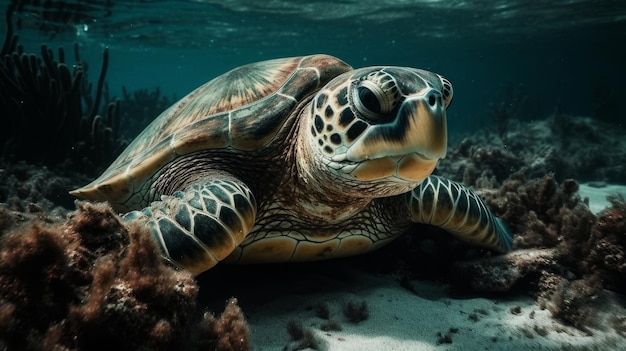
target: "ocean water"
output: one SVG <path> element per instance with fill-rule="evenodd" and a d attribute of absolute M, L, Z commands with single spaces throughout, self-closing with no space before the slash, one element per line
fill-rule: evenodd
<path fill-rule="evenodd" d="M 557 110 L 573 115 L 594 116 L 623 127 L 626 119 L 626 108 L 619 102 L 626 100 L 626 2 L 619 0 L 587 0 L 526 1 L 522 0 L 465 1 L 458 0 L 260 1 L 210 0 L 182 1 L 129 1 L 109 0 L 87 1 L 51 1 L 22 1 L 14 18 L 21 42 L 29 51 L 38 52 L 41 43 L 64 48 L 71 54 L 74 43 L 79 43 L 82 58 L 89 63 L 91 80 L 96 81 L 104 47 L 109 47 L 110 63 L 106 79 L 113 95 L 121 96 L 122 86 L 132 89 L 160 87 L 164 95 L 181 97 L 199 85 L 230 69 L 246 63 L 274 58 L 320 53 L 332 54 L 357 67 L 372 65 L 400 65 L 422 68 L 438 72 L 451 80 L 455 89 L 454 101 L 448 112 L 449 131 L 453 133 L 490 127 L 489 108 L 505 99 L 507 91 L 512 91 L 532 102 L 531 113 L 519 117 L 531 120 L 545 117 Z"/>
<path fill-rule="evenodd" d="M 324 0 L 302 1 L 270 0 L 245 1 L 227 0 L 122 0 L 0 0 L 0 9 L 16 6 L 11 21 L 27 52 L 39 53 L 41 45 L 65 49 L 67 63 L 73 63 L 73 46 L 78 44 L 82 60 L 89 64 L 90 81 L 96 83 L 105 47 L 110 58 L 106 80 L 112 96 L 121 97 L 123 87 L 130 90 L 159 88 L 166 96 L 180 98 L 203 83 L 237 66 L 266 59 L 322 53 L 337 56 L 355 67 L 374 65 L 397 65 L 421 68 L 441 73 L 453 82 L 455 99 L 448 111 L 448 128 L 452 137 L 496 129 L 489 110 L 504 103 L 526 105 L 516 117 L 529 124 L 548 117 L 555 112 L 603 121 L 602 127 L 623 132 L 626 123 L 626 0 L 358 0 L 346 1 Z M 446 310 L 470 325 L 454 336 L 456 346 L 464 345 L 462 337 L 487 340 L 487 349 L 510 344 L 513 339 L 493 326 L 519 331 L 508 322 L 521 320 L 508 305 L 520 307 L 516 296 L 494 308 L 489 321 L 480 327 L 459 311 L 479 311 L 470 300 L 454 300 L 452 309 L 438 300 L 410 295 L 406 303 L 384 296 L 375 289 L 382 282 L 368 279 L 356 287 L 331 263 L 320 270 L 338 274 L 339 289 L 325 286 L 330 280 L 323 275 L 312 283 L 308 277 L 317 277 L 317 272 L 308 275 L 282 269 L 256 278 L 253 269 L 242 279 L 234 279 L 226 273 L 224 280 L 209 276 L 200 291 L 214 293 L 215 281 L 235 280 L 245 287 L 217 284 L 217 295 L 234 296 L 260 295 L 262 301 L 272 294 L 250 289 L 252 279 L 298 277 L 303 288 L 314 286 L 328 295 L 318 295 L 319 301 L 332 301 L 338 311 L 345 294 L 361 301 L 363 291 L 377 292 L 368 295 L 376 312 L 389 308 L 391 300 L 401 308 L 390 322 L 380 320 L 371 334 L 378 340 L 395 335 L 401 341 L 409 335 L 434 343 L 436 332 L 449 330 Z M 287 340 L 275 336 L 292 317 L 275 311 L 302 309 L 302 288 L 296 288 L 296 294 L 284 294 L 283 285 L 276 284 L 276 309 L 254 316 L 254 300 L 248 303 L 256 343 L 263 330 L 281 345 L 270 349 L 280 349 Z M 605 163 L 624 165 L 624 160 L 595 160 L 590 157 L 581 161 L 597 168 L 607 168 Z M 585 189 L 603 199 L 616 188 L 599 189 L 593 184 Z M 422 300 L 444 308 L 443 312 L 432 312 L 425 303 L 410 309 L 407 304 Z M 542 323 L 556 330 L 551 334 L 574 340 L 546 318 Z M 384 283 L 407 295 L 406 287 L 399 288 L 394 277 Z M 610 181 L 626 184 L 621 168 Z M 524 300 L 528 306 L 526 315 L 535 315 L 535 303 Z M 584 167 L 578 165 L 576 174 L 585 180 Z M 576 140 L 575 147 L 586 148 L 585 141 Z M 427 321 L 416 328 L 409 320 Z M 530 324 L 540 334 L 537 319 Z M 609 144 L 596 143 L 594 151 Z M 442 316 L 432 322 L 427 318 L 434 315 Z M 532 338 L 515 336 L 524 343 Z M 557 349 L 567 349 L 568 339 Z M 374 290 L 363 289 L 367 285 L 374 285 Z M 24 188 L 13 186 L 19 194 Z M 533 342 L 541 343 L 543 339 L 536 337 Z M 493 344 L 498 337 L 503 343 Z"/>

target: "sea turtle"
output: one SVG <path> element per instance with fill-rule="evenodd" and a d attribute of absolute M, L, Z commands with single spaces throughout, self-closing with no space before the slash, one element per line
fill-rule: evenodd
<path fill-rule="evenodd" d="M 379 248 L 404 232 L 415 222 L 438 226 L 463 239 L 499 251 L 508 251 L 511 246 L 511 236 L 507 228 L 471 190 L 451 181 L 431 174 L 440 158 L 445 157 L 447 146 L 446 110 L 453 96 L 451 83 L 439 74 L 409 67 L 379 66 L 354 69 L 343 61 L 326 54 L 264 61 L 239 67 L 204 84 L 166 110 L 143 131 L 97 180 L 70 193 L 83 199 L 107 201 L 128 220 L 147 224 L 164 257 L 176 265 L 197 274 L 209 269 L 221 261 L 243 263 L 316 260 L 353 255 Z"/>

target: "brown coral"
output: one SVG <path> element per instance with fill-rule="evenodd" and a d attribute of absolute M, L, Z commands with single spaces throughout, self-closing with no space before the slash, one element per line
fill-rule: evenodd
<path fill-rule="evenodd" d="M 532 250 L 520 250 L 514 251 L 506 255 L 484 258 L 476 260 L 455 262 L 453 266 L 454 275 L 452 278 L 457 287 L 464 289 L 469 289 L 474 291 L 489 292 L 502 292 L 509 291 L 517 282 L 530 276 L 539 276 L 550 272 L 554 272 L 560 269 L 556 259 L 557 255 L 556 249 L 534 249 Z"/>
<path fill-rule="evenodd" d="M 455 274 L 454 281 L 459 289 L 499 292 L 507 291 L 523 282 L 535 293 L 541 303 L 557 318 L 587 332 L 596 323 L 593 303 L 604 287 L 625 293 L 626 269 L 626 204 L 622 198 L 612 198 L 613 207 L 602 212 L 599 218 L 592 214 L 584 201 L 577 195 L 578 183 L 572 180 L 566 180 L 559 185 L 551 174 L 541 179 L 526 181 L 523 174 L 519 173 L 508 179 L 498 191 L 481 191 L 486 201 L 516 232 L 515 246 L 517 250 L 507 255 L 455 263 L 453 270 Z"/>
<path fill-rule="evenodd" d="M 198 334 L 202 336 L 197 349 L 205 350 L 226 351 L 246 351 L 250 349 L 250 341 L 249 330 L 243 314 L 237 303 L 237 299 L 231 298 L 227 303 L 224 311 L 218 319 L 211 313 L 204 313 L 203 320 Z"/>
<path fill-rule="evenodd" d="M 467 272 L 462 279 L 470 286 L 475 286 L 484 291 L 502 291 L 510 289 L 518 280 L 529 276 L 536 280 L 548 271 L 562 275 L 574 275 L 581 276 L 588 271 L 585 259 L 589 252 L 588 243 L 592 227 L 596 218 L 577 194 L 578 184 L 572 180 L 566 180 L 560 186 L 551 174 L 541 179 L 526 181 L 522 173 L 517 173 L 507 180 L 497 192 L 480 192 L 486 201 L 499 216 L 507 222 L 516 235 L 514 245 L 517 250 L 524 249 L 528 251 L 515 252 L 503 257 L 459 264 Z M 497 270 L 500 274 L 486 274 Z M 549 251 L 549 260 L 545 257 Z"/>
<path fill-rule="evenodd" d="M 592 226 L 596 219 L 587 206 L 577 194 L 578 184 L 575 180 L 566 180 L 559 186 L 553 175 L 547 175 L 542 179 L 527 181 L 522 173 L 516 173 L 507 180 L 497 192 L 480 192 L 486 201 L 503 220 L 509 224 L 514 233 L 519 233 L 515 241 L 515 248 L 547 248 L 558 247 L 562 256 L 571 259 L 572 268 L 582 272 L 584 267 L 575 267 L 587 253 L 587 244 Z"/>
<path fill-rule="evenodd" d="M 607 287 L 626 294 L 626 203 L 622 197 L 609 197 L 613 207 L 607 209 L 601 213 L 591 232 L 591 237 L 589 242 L 590 250 L 587 260 L 592 270 L 602 271 Z"/>
<path fill-rule="evenodd" d="M 592 305 L 593 300 L 597 297 L 601 290 L 601 283 L 599 279 L 599 275 L 595 274 L 581 279 L 569 280 L 563 278 L 559 279 L 555 279 L 557 285 L 548 287 L 539 299 L 540 304 L 551 312 L 552 316 L 566 322 L 591 335 L 592 331 L 587 327 L 596 325 L 597 312 Z"/>
<path fill-rule="evenodd" d="M 195 282 L 189 274 L 165 266 L 148 234 L 141 228 L 124 226 L 108 206 L 82 203 L 69 221 L 52 225 L 37 223 L 5 235 L 0 250 L 0 349 L 51 349 L 55 348 L 74 349 L 169 349 L 184 343 L 185 330 L 192 315 L 197 289 Z"/>

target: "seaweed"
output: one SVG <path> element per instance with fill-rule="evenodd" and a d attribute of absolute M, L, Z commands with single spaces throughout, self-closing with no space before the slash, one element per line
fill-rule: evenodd
<path fill-rule="evenodd" d="M 94 175 L 103 170 L 124 147 L 125 143 L 119 136 L 119 102 L 116 100 L 109 103 L 100 115 L 101 96 L 109 59 L 108 49 L 104 48 L 102 65 L 94 96 L 86 73 L 86 63 L 80 60 L 78 45 L 73 46 L 75 60 L 72 71 L 65 61 L 65 52 L 63 48 L 58 49 L 56 59 L 52 49 L 43 44 L 39 54 L 29 53 L 18 43 L 19 36 L 14 34 L 12 17 L 17 5 L 11 2 L 6 13 L 7 31 L 0 55 L 0 107 L 3 111 L 0 132 L 0 158 L 13 162 L 19 160 L 50 167 L 79 169 L 90 175 Z"/>
<path fill-rule="evenodd" d="M 248 329 L 242 314 L 234 299 L 229 301 L 223 315 L 218 320 L 208 314 L 202 319 L 194 317 L 198 288 L 191 274 L 166 266 L 147 228 L 123 224 L 107 204 L 78 203 L 78 209 L 66 222 L 54 221 L 50 223 L 37 219 L 1 236 L 0 247 L 0 349 L 65 349 L 86 350 L 137 349 L 163 350 L 168 349 L 198 349 L 203 346 L 214 345 L 216 350 L 247 350 Z"/>
<path fill-rule="evenodd" d="M 237 299 L 232 298 L 227 301 L 225 309 L 218 319 L 211 313 L 205 313 L 197 336 L 200 340 L 197 349 L 202 350 L 229 351 L 246 351 L 250 349 L 250 332 L 244 316 L 237 303 Z"/>
<path fill-rule="evenodd" d="M 34 223 L 21 230 L 5 235 L 0 248 L 0 300 L 6 319 L 0 330 L 1 343 L 11 349 L 33 349 L 54 344 L 65 348 L 94 349 L 149 346 L 160 348 L 182 341 L 182 328 L 190 317 L 198 289 L 190 275 L 172 270 L 162 263 L 157 248 L 146 231 L 137 227 L 126 228 L 106 205 L 80 204 L 78 210 L 66 224 L 46 225 Z M 155 327 L 169 324 L 173 330 L 165 339 L 152 339 L 150 334 Z"/>

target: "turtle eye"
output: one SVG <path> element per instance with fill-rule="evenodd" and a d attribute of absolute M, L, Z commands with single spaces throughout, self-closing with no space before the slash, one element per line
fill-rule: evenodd
<path fill-rule="evenodd" d="M 355 82 L 352 88 L 352 103 L 357 112 L 365 118 L 375 122 L 384 121 L 390 118 L 390 114 L 397 104 L 397 88 L 393 79 L 384 74 L 383 77 L 388 79 L 381 79 L 380 74 L 376 75 L 371 75 L 362 80 Z"/>
<path fill-rule="evenodd" d="M 361 106 L 363 110 L 369 112 L 377 114 L 381 112 L 381 108 L 378 96 L 369 88 L 365 86 L 361 86 L 357 88 L 358 99 L 357 100 L 357 106 Z"/>

